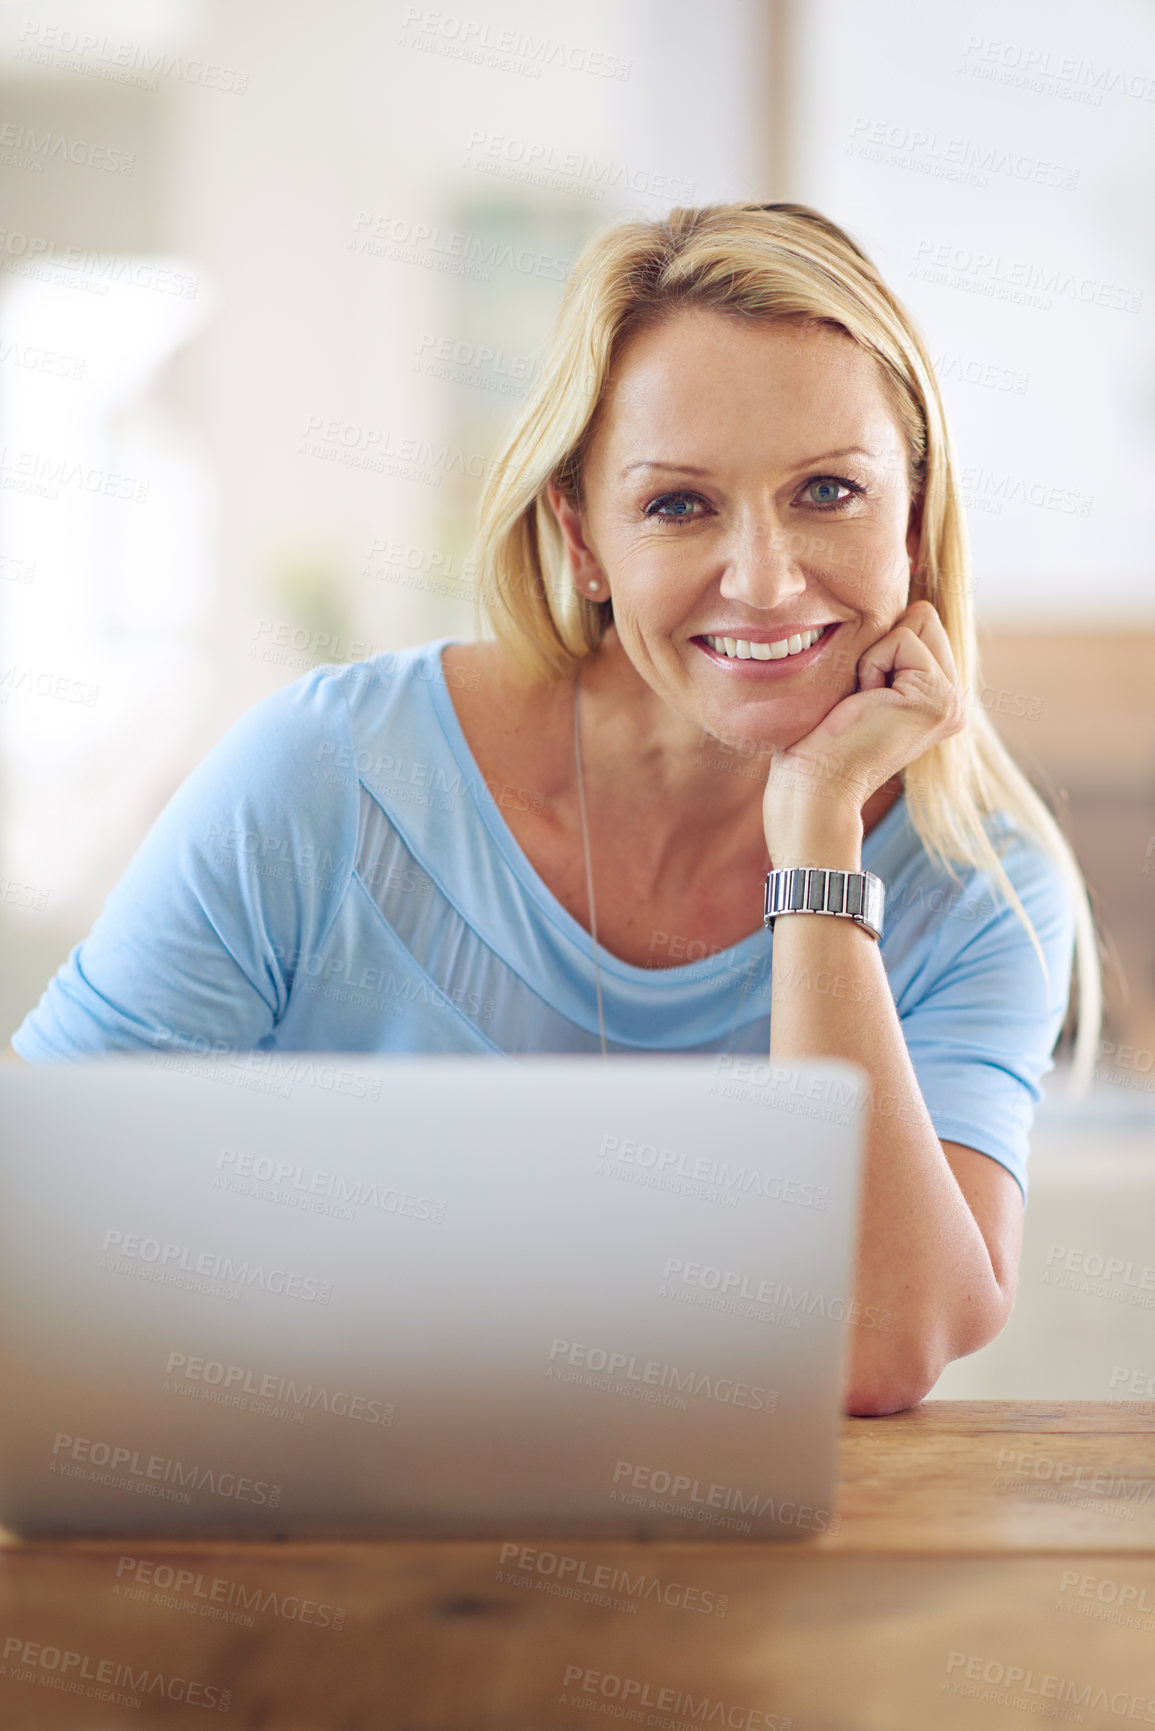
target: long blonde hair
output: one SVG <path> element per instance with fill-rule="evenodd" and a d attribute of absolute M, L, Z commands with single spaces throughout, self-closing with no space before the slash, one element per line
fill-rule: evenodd
<path fill-rule="evenodd" d="M 1050 979 L 1041 944 L 981 821 L 1000 809 L 1058 865 L 1074 906 L 1078 992 L 1071 1093 L 1078 1098 L 1090 1084 L 1100 1035 L 1102 992 L 1097 935 L 1087 888 L 1074 852 L 1047 806 L 1009 754 L 976 696 L 981 689 L 968 545 L 952 445 L 932 364 L 917 328 L 869 259 L 843 230 L 810 207 L 790 203 L 761 206 L 727 204 L 675 209 L 660 220 L 625 219 L 605 226 L 587 243 L 567 287 L 552 345 L 530 397 L 490 471 L 479 514 L 478 603 L 482 618 L 526 675 L 547 682 L 571 675 L 582 658 L 596 651 L 608 624 L 608 608 L 584 598 L 569 579 L 562 536 L 545 491 L 551 480 L 580 501 L 582 460 L 617 357 L 629 335 L 687 305 L 760 319 L 788 319 L 837 327 L 879 363 L 906 442 L 912 501 L 921 500 L 920 542 L 908 600 L 929 599 L 943 623 L 968 703 L 968 725 L 909 764 L 902 777 L 912 824 L 928 852 L 954 877 L 951 861 L 964 862 L 991 873 L 1030 936 L 1050 991 Z"/>

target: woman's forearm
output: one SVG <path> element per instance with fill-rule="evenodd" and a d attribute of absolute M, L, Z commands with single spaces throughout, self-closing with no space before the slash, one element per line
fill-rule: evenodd
<path fill-rule="evenodd" d="M 921 1096 L 877 941 L 851 920 L 815 914 L 792 914 L 778 919 L 774 927 L 770 1057 L 775 1063 L 814 1056 L 837 1056 L 860 1064 L 870 1078 L 855 1285 L 859 1316 L 884 1317 L 886 1326 L 855 1325 L 850 1332 L 845 1400 L 849 1412 L 880 1413 L 904 1409 L 924 1397 L 948 1363 L 992 1339 L 1004 1321 L 1009 1303 L 999 1285 L 985 1241 L 951 1168 Z M 857 813 L 829 802 L 831 810 L 810 815 L 772 855 L 774 868 L 809 865 L 860 871 L 862 823 Z"/>

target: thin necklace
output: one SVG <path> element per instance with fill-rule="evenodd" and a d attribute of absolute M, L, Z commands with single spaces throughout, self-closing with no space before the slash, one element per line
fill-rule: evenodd
<path fill-rule="evenodd" d="M 595 900 L 581 749 L 580 698 L 582 663 L 579 661 L 575 684 L 574 711 L 574 744 L 578 792 L 588 899 L 598 1021 L 603 1059 L 608 1057 L 601 986 Z M 724 1051 L 729 1051 L 736 1032 L 748 991 L 752 969 L 748 964 L 745 970 L 745 979 L 738 1007 Z"/>
<path fill-rule="evenodd" d="M 574 712 L 574 737 L 577 779 L 589 908 L 598 1019 L 603 1059 L 608 1056 L 607 1052 L 600 975 L 595 902 L 581 751 L 580 704 L 581 666 L 579 661 L 575 689 Z"/>

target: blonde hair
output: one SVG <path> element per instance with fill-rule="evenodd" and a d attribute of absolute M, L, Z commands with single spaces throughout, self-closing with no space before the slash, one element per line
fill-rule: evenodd
<path fill-rule="evenodd" d="M 627 219 L 603 227 L 586 245 L 567 287 L 551 349 L 528 401 L 491 470 L 480 510 L 478 602 L 481 616 L 522 671 L 546 683 L 571 675 L 581 659 L 597 650 L 612 613 L 578 593 L 569 576 L 563 540 L 545 489 L 551 481 L 580 501 L 582 461 L 616 360 L 629 336 L 680 308 L 695 307 L 756 319 L 788 319 L 840 329 L 878 362 L 904 436 L 913 503 L 921 502 L 920 542 L 908 598 L 930 600 L 943 623 L 968 703 L 968 725 L 910 763 L 903 777 L 911 821 L 925 848 L 953 876 L 952 859 L 990 872 L 1030 936 L 1050 991 L 1043 949 L 981 820 L 1001 809 L 1059 868 L 1074 907 L 1078 996 L 1071 1093 L 1081 1097 L 1091 1080 L 1101 1029 L 1102 989 L 1096 930 L 1087 888 L 1073 850 L 1047 806 L 1009 754 L 975 695 L 982 689 L 970 578 L 970 559 L 953 451 L 936 379 L 922 337 L 869 258 L 843 230 L 808 206 L 781 203 L 763 206 L 728 204 L 675 209 L 658 221 Z"/>

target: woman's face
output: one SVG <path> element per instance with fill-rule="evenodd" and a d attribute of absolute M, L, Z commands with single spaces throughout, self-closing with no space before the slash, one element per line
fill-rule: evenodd
<path fill-rule="evenodd" d="M 798 323 L 740 320 L 702 309 L 683 309 L 631 339 L 618 361 L 584 467 L 584 509 L 580 515 L 553 492 L 579 588 L 598 575 L 600 599 L 612 594 L 616 631 L 625 655 L 650 688 L 694 724 L 746 751 L 791 745 L 814 729 L 841 698 L 856 689 L 856 665 L 863 651 L 889 631 L 907 604 L 911 557 L 917 552 L 903 439 L 874 361 L 842 332 Z M 797 653 L 808 629 L 824 631 L 810 649 Z"/>

